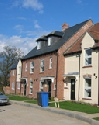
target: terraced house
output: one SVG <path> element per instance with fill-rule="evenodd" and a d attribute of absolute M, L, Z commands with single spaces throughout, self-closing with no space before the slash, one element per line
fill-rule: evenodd
<path fill-rule="evenodd" d="M 64 54 L 65 56 L 65 67 L 64 82 L 65 80 L 64 87 L 65 85 L 64 94 L 64 98 L 67 100 L 74 100 L 89 103 L 99 105 L 99 23 L 98 23 L 94 25 L 85 33 L 85 35 L 80 38 L 72 45 L 70 49 L 66 50 Z"/>
<path fill-rule="evenodd" d="M 69 67 L 65 67 L 65 58 L 63 53 L 73 45 L 80 38 L 84 35 L 89 28 L 93 26 L 93 24 L 92 20 L 88 20 L 78 24 L 77 24 L 71 27 L 70 28 L 68 24 L 63 24 L 62 27 L 62 31 L 54 31 L 45 36 L 43 36 L 39 38 L 36 40 L 37 44 L 37 46 L 30 51 L 21 61 L 22 62 L 21 73 L 21 77 L 19 81 L 17 81 L 16 82 L 17 85 L 17 82 L 20 83 L 20 94 L 22 94 L 22 95 L 34 98 L 37 98 L 37 92 L 40 91 L 45 91 L 49 92 L 49 98 L 57 96 L 59 99 L 63 99 L 65 98 L 64 93 L 64 74 L 66 69 L 72 66 L 70 65 L 67 66 Z M 13 82 L 9 82 L 11 87 Z M 18 66 L 15 70 L 19 70 Z M 11 81 L 12 77 L 11 75 L 10 79 Z"/>

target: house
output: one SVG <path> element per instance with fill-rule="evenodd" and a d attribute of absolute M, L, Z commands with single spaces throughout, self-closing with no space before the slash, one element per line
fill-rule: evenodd
<path fill-rule="evenodd" d="M 99 23 L 98 23 L 94 25 L 78 40 L 67 50 L 66 50 L 64 54 L 65 58 L 65 66 L 64 83 L 64 99 L 67 100 L 74 100 L 83 102 L 88 103 L 99 105 Z"/>
<path fill-rule="evenodd" d="M 63 73 L 64 75 L 65 65 L 65 58 L 63 54 L 66 50 L 72 46 L 77 40 L 85 34 L 85 33 L 93 24 L 92 20 L 88 20 L 78 24 L 77 24 L 71 27 L 70 28 L 68 24 L 63 24 L 62 27 L 62 31 L 54 31 L 45 36 L 43 36 L 39 38 L 36 40 L 37 44 L 37 46 L 30 51 L 21 61 L 22 61 L 22 69 L 21 80 L 20 91 L 22 95 L 34 98 L 37 98 L 37 92 L 40 91 L 45 91 L 49 92 L 49 98 L 55 97 L 56 95 L 59 99 L 63 99 L 64 97 L 64 83 L 63 79 L 64 79 Z"/>
<path fill-rule="evenodd" d="M 20 85 L 21 81 L 21 76 L 22 64 L 20 59 L 19 61 L 14 64 L 11 68 L 10 75 L 10 93 L 13 94 L 20 94 L 21 90 L 20 87 L 21 89 L 21 83 Z"/>

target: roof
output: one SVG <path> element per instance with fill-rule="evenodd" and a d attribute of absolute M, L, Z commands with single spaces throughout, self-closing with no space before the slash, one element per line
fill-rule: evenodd
<path fill-rule="evenodd" d="M 51 33 L 47 35 L 47 37 L 51 36 L 55 36 L 62 37 L 63 33 L 62 31 L 52 31 Z"/>
<path fill-rule="evenodd" d="M 38 56 L 49 53 L 56 51 L 67 41 L 78 31 L 81 27 L 87 23 L 87 21 L 90 21 L 88 20 L 85 21 L 79 24 L 77 24 L 74 26 L 70 27 L 64 31 L 64 33 L 61 39 L 60 39 L 56 42 L 54 42 L 56 43 L 51 46 L 48 46 L 45 48 L 37 50 L 37 47 L 33 48 L 23 59 L 24 60 Z"/>
<path fill-rule="evenodd" d="M 88 31 L 90 35 L 95 39 L 93 40 L 99 40 L 99 23 L 95 23 L 97 24 L 93 25 L 93 27 Z"/>
<path fill-rule="evenodd" d="M 17 68 L 17 66 L 18 62 L 14 63 L 11 67 L 10 70 L 13 70 Z"/>
<path fill-rule="evenodd" d="M 99 23 L 97 23 L 93 25 L 88 31 L 88 32 L 95 41 L 95 45 L 92 47 L 95 48 L 99 47 Z M 82 51 L 81 46 L 83 37 L 84 37 L 83 35 L 82 38 L 81 38 L 73 44 L 71 48 L 65 51 L 64 55 L 67 55 L 75 53 L 80 52 Z M 96 43 L 96 41 L 97 41 L 97 42 Z"/>

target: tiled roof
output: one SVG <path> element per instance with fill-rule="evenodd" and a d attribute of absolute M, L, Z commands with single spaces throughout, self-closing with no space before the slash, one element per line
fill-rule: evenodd
<path fill-rule="evenodd" d="M 72 47 L 65 51 L 64 55 L 73 54 L 74 53 L 81 52 L 82 51 L 81 47 L 82 43 L 82 40 L 84 36 L 82 37 L 72 45 Z"/>
<path fill-rule="evenodd" d="M 88 31 L 90 35 L 95 39 L 93 40 L 99 40 L 99 23 L 97 23 Z"/>
<path fill-rule="evenodd" d="M 36 47 L 29 52 L 23 59 L 24 60 L 38 56 L 52 52 L 57 51 L 67 40 L 68 42 L 68 38 L 69 40 L 80 28 L 86 24 L 89 20 L 87 20 L 79 24 L 74 25 L 76 26 L 69 27 L 69 28 L 65 30 L 63 35 L 61 39 L 53 44 L 52 46 L 48 46 L 45 48 L 37 50 L 37 47 Z M 62 32 L 63 34 L 63 31 L 61 31 Z M 56 33 L 55 31 L 54 33 Z"/>
<path fill-rule="evenodd" d="M 18 62 L 14 63 L 10 69 L 11 70 L 13 70 L 17 68 L 17 66 Z"/>
<path fill-rule="evenodd" d="M 95 41 L 98 41 L 94 43 L 96 44 L 92 47 L 95 48 L 99 47 L 99 23 L 95 24 L 88 30 L 88 32 Z M 72 45 L 70 49 L 69 47 L 69 49 L 65 51 L 64 55 L 73 54 L 71 53 L 81 52 L 82 51 L 81 46 L 83 37 L 84 37 L 83 35 L 82 38 L 81 38 Z"/>

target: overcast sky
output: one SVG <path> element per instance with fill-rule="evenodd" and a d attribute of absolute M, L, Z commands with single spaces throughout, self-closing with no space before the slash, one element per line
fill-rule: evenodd
<path fill-rule="evenodd" d="M 21 48 L 24 53 L 26 54 L 32 49 L 36 46 L 36 39 L 41 36 L 45 34 L 49 33 L 54 30 L 61 30 L 61 27 L 63 23 L 68 23 L 70 27 L 71 26 L 89 19 L 92 19 L 94 23 L 95 23 L 99 22 L 99 0 L 0 0 L 0 51 L 3 51 L 3 47 L 6 45 L 16 46 L 17 48 Z"/>

